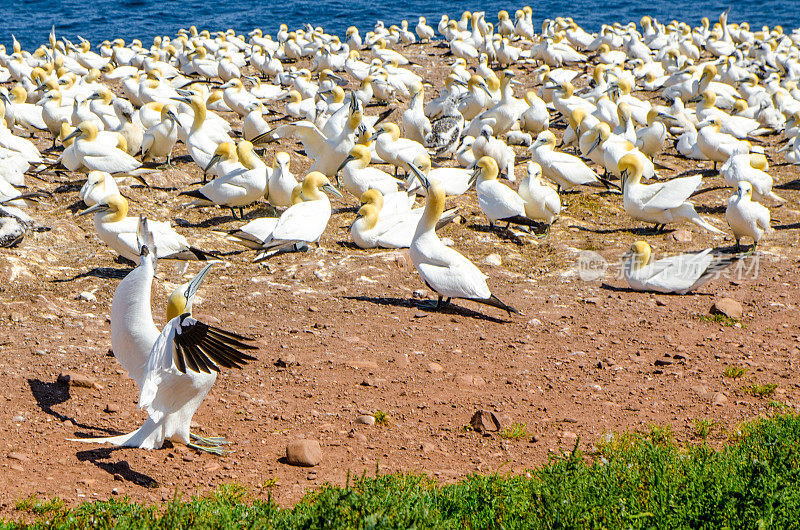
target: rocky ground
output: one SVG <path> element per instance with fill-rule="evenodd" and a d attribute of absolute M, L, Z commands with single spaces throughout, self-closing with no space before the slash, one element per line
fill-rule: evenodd
<path fill-rule="evenodd" d="M 152 451 L 80 444 L 69 438 L 129 432 L 145 418 L 137 408 L 137 390 L 110 353 L 109 308 L 116 283 L 130 270 L 97 238 L 90 217 L 75 217 L 81 174 L 49 175 L 29 183 L 54 193 L 30 213 L 51 231 L 30 234 L 19 248 L 0 249 L 0 487 L 0 516 L 13 515 L 17 499 L 58 496 L 70 504 L 122 494 L 144 503 L 206 492 L 233 481 L 287 505 L 325 482 L 343 484 L 349 475 L 422 471 L 449 482 L 472 473 L 518 473 L 547 461 L 550 455 L 576 446 L 589 451 L 613 433 L 669 425 L 680 442 L 701 443 L 697 433 L 710 424 L 712 444 L 724 443 L 741 422 L 782 410 L 793 410 L 800 397 L 797 269 L 800 184 L 796 169 L 774 158 L 774 139 L 766 139 L 777 191 L 789 201 L 772 211 L 775 231 L 737 273 L 727 274 L 689 296 L 631 293 L 612 265 L 636 239 L 646 239 L 658 255 L 732 245 L 732 239 L 711 235 L 689 225 L 659 235 L 623 214 L 620 197 L 588 191 L 563 195 L 564 211 L 546 239 L 524 236 L 519 241 L 489 230 L 472 193 L 447 201 L 462 208 L 462 221 L 440 231 L 489 275 L 492 292 L 523 313 L 514 316 L 464 301 L 437 313 L 421 303 L 430 296 L 405 251 L 359 250 L 350 243 L 347 228 L 354 218 L 355 198 L 334 201 L 335 211 L 320 248 L 307 253 L 280 256 L 260 265 L 217 232 L 239 226 L 226 210 L 186 210 L 173 187 L 185 189 L 200 176 L 198 167 L 184 161 L 152 179 L 152 188 L 124 187 L 122 192 L 132 200 L 131 214 L 171 220 L 198 247 L 224 253 L 227 263 L 211 270 L 194 311 L 200 320 L 256 338 L 259 360 L 240 371 L 224 371 L 193 420 L 200 432 L 228 437 L 232 453 L 221 458 L 175 445 Z M 725 227 L 724 202 L 731 192 L 719 177 L 707 179 L 695 203 L 717 227 Z M 162 261 L 154 289 L 155 319 L 163 324 L 165 300 L 175 285 L 198 271 L 195 264 L 181 277 L 181 267 Z M 285 459 L 287 444 L 301 438 L 319 441 L 322 461 L 311 469 L 289 465 Z M 594 251 L 612 264 L 605 278 L 583 281 L 576 266 L 583 251 Z M 440 48 L 413 46 L 404 51 L 422 65 L 442 65 Z M 495 413 L 500 432 L 476 432 L 469 422 L 478 409 Z M 725 297 L 742 304 L 738 320 L 710 316 L 710 308 Z M 286 141 L 267 150 L 268 164 L 275 149 L 291 151 L 294 172 L 300 176 L 311 163 Z M 679 172 L 711 165 L 681 160 L 671 148 L 659 159 Z M 272 213 L 263 203 L 247 211 L 247 219 Z M 768 396 L 755 395 L 753 385 L 777 385 Z M 517 70 L 526 88 L 533 86 L 529 67 Z M 71 383 L 59 382 L 59 375 L 72 373 Z M 442 74 L 427 76 L 439 88 Z"/>

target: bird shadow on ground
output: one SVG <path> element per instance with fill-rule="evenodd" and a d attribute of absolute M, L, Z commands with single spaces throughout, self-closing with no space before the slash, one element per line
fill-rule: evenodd
<path fill-rule="evenodd" d="M 641 294 L 642 292 L 629 287 L 623 287 L 611 285 L 607 283 L 603 282 L 600 284 L 600 288 L 606 290 L 614 292 L 627 293 L 636 293 Z M 673 296 L 677 297 L 686 296 L 681 294 L 675 293 L 665 293 L 646 291 L 651 294 L 655 294 L 667 296 Z M 697 296 L 709 296 L 713 297 L 715 295 L 712 293 L 693 292 L 690 294 Z"/>
<path fill-rule="evenodd" d="M 638 236 L 650 236 L 666 234 L 675 231 L 671 230 L 658 231 L 653 228 L 646 228 L 642 227 L 632 228 L 602 229 L 595 229 L 578 225 L 570 225 L 570 228 L 574 228 L 583 231 L 599 234 L 627 233 Z"/>
<path fill-rule="evenodd" d="M 727 186 L 712 186 L 712 187 L 701 189 L 694 192 L 689 197 L 693 197 L 710 192 L 725 189 L 730 187 Z"/>
<path fill-rule="evenodd" d="M 359 209 L 359 207 L 351 206 L 353 207 L 346 207 L 336 208 L 332 210 L 332 214 L 353 213 L 357 213 Z"/>
<path fill-rule="evenodd" d="M 800 229 L 800 223 L 793 223 L 791 224 L 774 225 L 771 227 L 775 230 L 783 230 Z"/>
<path fill-rule="evenodd" d="M 773 186 L 778 189 L 789 190 L 800 190 L 800 178 L 795 180 L 790 181 L 780 184 Z"/>
<path fill-rule="evenodd" d="M 77 459 L 82 462 L 90 462 L 97 467 L 115 477 L 121 476 L 123 480 L 141 486 L 148 488 L 154 488 L 159 486 L 158 482 L 150 476 L 131 469 L 129 463 L 125 460 L 121 460 L 114 462 L 110 461 L 113 452 L 122 449 L 122 447 L 114 447 L 110 448 L 103 448 L 79 451 L 76 454 Z"/>
<path fill-rule="evenodd" d="M 69 421 L 77 427 L 82 429 L 100 431 L 104 433 L 114 435 L 119 433 L 115 431 L 99 427 L 84 424 L 77 421 L 73 418 L 55 411 L 52 407 L 70 400 L 70 392 L 68 384 L 45 382 L 38 379 L 28 379 L 28 383 L 32 394 L 36 400 L 40 409 L 60 421 Z"/>
<path fill-rule="evenodd" d="M 52 194 L 63 193 L 69 193 L 79 191 L 83 187 L 84 180 L 80 180 L 78 181 L 73 181 L 61 182 L 59 186 L 53 190 Z M 78 202 L 82 204 L 82 200 Z"/>
<path fill-rule="evenodd" d="M 481 313 L 453 303 L 448 304 L 436 309 L 432 305 L 436 303 L 429 300 L 417 300 L 405 298 L 389 297 L 347 296 L 346 299 L 370 303 L 378 305 L 400 307 L 415 308 L 421 311 L 432 313 L 438 313 L 464 316 L 479 320 L 483 320 L 498 323 L 508 323 L 512 321 L 497 318 Z"/>
<path fill-rule="evenodd" d="M 497 225 L 493 226 L 474 223 L 467 227 L 477 232 L 489 233 L 496 234 L 500 239 L 512 242 L 520 246 L 524 246 L 524 241 L 522 237 L 527 234 L 522 233 L 518 233 L 508 228 L 502 227 Z M 530 235 L 537 235 L 537 232 L 531 232 Z"/>
<path fill-rule="evenodd" d="M 726 205 L 707 206 L 705 205 L 697 205 L 695 208 L 698 213 L 711 214 L 723 214 L 728 206 Z"/>
<path fill-rule="evenodd" d="M 177 226 L 184 228 L 206 228 L 213 227 L 228 223 L 237 221 L 238 219 L 234 218 L 233 215 L 220 216 L 212 217 L 196 223 L 194 223 L 182 218 L 176 218 L 174 221 Z"/>
<path fill-rule="evenodd" d="M 87 277 L 94 277 L 104 279 L 121 279 L 134 270 L 131 268 L 119 269 L 107 267 L 96 267 L 88 271 L 79 274 L 71 278 L 63 279 L 57 279 L 51 280 L 51 283 L 64 283 Z"/>

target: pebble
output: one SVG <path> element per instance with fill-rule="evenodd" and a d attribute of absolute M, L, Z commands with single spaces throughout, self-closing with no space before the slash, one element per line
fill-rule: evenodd
<path fill-rule="evenodd" d="M 374 426 L 375 424 L 375 420 L 374 416 L 365 414 L 364 414 L 357 416 L 355 421 L 356 423 L 370 426 Z"/>
<path fill-rule="evenodd" d="M 421 445 L 421 450 L 423 454 L 428 454 L 432 453 L 436 451 L 436 445 L 430 442 L 423 442 Z"/>
<path fill-rule="evenodd" d="M 30 458 L 26 454 L 18 452 L 10 452 L 7 456 L 8 459 L 17 461 L 22 462 L 28 462 Z"/>
<path fill-rule="evenodd" d="M 690 231 L 683 229 L 677 230 L 672 233 L 671 236 L 674 241 L 680 242 L 687 243 L 692 241 L 692 234 Z"/>
<path fill-rule="evenodd" d="M 79 294 L 77 298 L 80 300 L 91 302 L 96 302 L 97 300 L 96 296 L 92 293 L 87 291 L 84 291 Z"/>
<path fill-rule="evenodd" d="M 26 421 L 25 417 L 24 417 L 21 415 L 16 415 L 12 417 L 12 422 L 19 423 Z"/>
<path fill-rule="evenodd" d="M 427 366 L 427 371 L 430 373 L 439 373 L 443 371 L 444 370 L 442 366 L 438 363 L 434 362 L 429 362 Z"/>
<path fill-rule="evenodd" d="M 275 366 L 284 368 L 296 365 L 298 364 L 295 355 L 291 353 L 288 353 L 278 358 L 275 362 Z"/>
<path fill-rule="evenodd" d="M 64 372 L 59 375 L 57 380 L 59 383 L 66 384 L 73 387 L 79 387 L 100 389 L 102 388 L 93 377 L 77 372 Z"/>
<path fill-rule="evenodd" d="M 108 413 L 115 413 L 119 412 L 119 408 L 117 404 L 108 403 L 105 408 L 105 412 Z"/>
<path fill-rule="evenodd" d="M 460 384 L 470 386 L 484 386 L 486 382 L 482 377 L 478 375 L 466 374 L 459 374 L 454 377 L 454 381 Z"/>
<path fill-rule="evenodd" d="M 470 421 L 470 424 L 473 429 L 480 434 L 487 432 L 496 432 L 500 430 L 501 426 L 500 422 L 496 415 L 493 412 L 485 410 L 478 410 L 473 415 Z"/>
<path fill-rule="evenodd" d="M 732 319 L 739 320 L 742 318 L 743 312 L 743 307 L 741 303 L 729 297 L 726 297 L 719 300 L 715 301 L 710 310 L 710 314 L 722 314 Z"/>
<path fill-rule="evenodd" d="M 361 443 L 366 443 L 367 441 L 367 436 L 361 433 L 352 433 L 352 438 L 358 442 Z"/>
<path fill-rule="evenodd" d="M 286 458 L 289 464 L 298 466 L 311 467 L 319 465 L 322 460 L 322 454 L 320 445 L 317 440 L 307 439 L 297 439 L 290 442 L 286 448 Z"/>
<path fill-rule="evenodd" d="M 563 431 L 561 437 L 563 442 L 568 443 L 573 443 L 578 440 L 578 436 L 574 432 L 568 431 Z"/>
<path fill-rule="evenodd" d="M 712 404 L 716 406 L 721 406 L 725 405 L 728 401 L 728 398 L 723 393 L 719 392 L 715 393 L 712 399 Z"/>
<path fill-rule="evenodd" d="M 418 289 L 413 291 L 413 297 L 416 298 L 421 299 L 425 299 L 429 297 L 430 296 L 430 292 L 424 289 Z"/>
<path fill-rule="evenodd" d="M 404 354 L 398 354 L 395 359 L 395 362 L 398 368 L 403 369 L 409 368 L 408 367 L 410 363 L 409 358 L 407 354 L 403 353 Z"/>
<path fill-rule="evenodd" d="M 499 254 L 493 253 L 486 256 L 483 261 L 485 264 L 493 266 L 499 266 L 502 264 L 502 260 Z"/>

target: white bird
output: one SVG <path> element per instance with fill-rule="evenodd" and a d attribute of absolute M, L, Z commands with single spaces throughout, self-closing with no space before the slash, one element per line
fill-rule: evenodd
<path fill-rule="evenodd" d="M 427 198 L 423 215 L 416 229 L 410 249 L 411 260 L 426 285 L 438 294 L 437 309 L 449 303 L 451 298 L 461 298 L 497 307 L 509 313 L 519 313 L 516 309 L 504 303 L 492 293 L 486 283 L 487 276 L 470 261 L 457 251 L 443 244 L 436 233 L 436 226 L 444 211 L 445 192 L 440 183 L 429 181 L 425 174 L 412 164 L 410 167 L 427 191 Z"/>
<path fill-rule="evenodd" d="M 221 159 L 236 160 L 227 169 L 219 173 L 217 177 L 197 190 L 185 191 L 178 194 L 195 198 L 192 204 L 209 206 L 216 205 L 230 208 L 233 213 L 233 208 L 238 208 L 241 216 L 243 207 L 249 205 L 263 197 L 267 192 L 268 188 L 267 169 L 266 165 L 253 151 L 253 144 L 246 140 L 242 140 L 235 146 L 231 143 L 223 143 L 219 145 L 207 168 L 206 172 Z"/>
<path fill-rule="evenodd" d="M 536 141 L 529 148 L 532 160 L 540 165 L 543 174 L 557 185 L 559 190 L 569 190 L 579 185 L 597 186 L 602 185 L 600 177 L 579 158 L 569 154 L 555 151 L 555 135 L 547 129 L 538 134 Z"/>
<path fill-rule="evenodd" d="M 303 180 L 301 194 L 303 201 L 292 205 L 282 213 L 272 233 L 263 243 L 255 261 L 261 261 L 293 247 L 300 243 L 317 243 L 327 226 L 331 213 L 331 206 L 325 190 L 341 198 L 341 193 L 333 187 L 327 177 L 319 172 L 310 172 Z"/>
<path fill-rule="evenodd" d="M 167 104 L 162 107 L 161 116 L 161 121 L 146 130 L 142 138 L 142 143 L 141 150 L 143 163 L 159 157 L 166 157 L 166 165 L 171 166 L 171 161 L 172 151 L 177 141 L 178 133 L 178 119 L 175 113 L 176 109 L 173 105 Z"/>
<path fill-rule="evenodd" d="M 376 189 L 385 194 L 396 192 L 398 188 L 398 181 L 391 175 L 375 167 L 368 167 L 372 157 L 369 148 L 361 144 L 356 144 L 342 163 L 338 172 L 341 176 L 340 185 L 358 199 L 367 189 Z"/>
<path fill-rule="evenodd" d="M 752 239 L 754 243 L 752 248 L 753 252 L 764 234 L 772 231 L 770 224 L 770 212 L 768 208 L 752 200 L 753 187 L 748 181 L 739 181 L 736 193 L 729 198 L 725 214 L 726 219 L 734 234 L 737 251 L 740 247 L 740 240 L 745 237 Z"/>
<path fill-rule="evenodd" d="M 506 229 L 511 223 L 528 226 L 534 226 L 539 223 L 527 217 L 525 209 L 525 201 L 517 192 L 497 180 L 499 173 L 497 163 L 494 159 L 488 156 L 483 156 L 477 162 L 472 176 L 476 181 L 476 191 L 479 207 L 489 220 L 491 226 L 498 221 L 507 222 Z"/>
<path fill-rule="evenodd" d="M 139 263 L 139 245 L 137 241 L 137 235 L 139 219 L 134 217 L 127 217 L 129 205 L 125 198 L 118 194 L 108 197 L 103 201 L 81 211 L 78 215 L 94 214 L 94 224 L 99 238 L 120 255 L 125 258 L 135 263 Z M 149 225 L 156 242 L 155 251 L 159 259 L 196 260 L 205 261 L 211 259 L 219 259 L 212 254 L 190 246 L 185 237 L 179 234 L 166 222 L 160 222 L 149 220 Z"/>
<path fill-rule="evenodd" d="M 190 447 L 215 454 L 225 454 L 220 445 L 227 442 L 222 438 L 202 438 L 189 431 L 194 414 L 212 387 L 221 368 L 239 368 L 256 358 L 241 351 L 258 349 L 247 343 L 251 339 L 204 324 L 192 317 L 192 303 L 201 283 L 213 263 L 207 265 L 191 281 L 176 288 L 167 302 L 167 322 L 160 334 L 153 321 L 150 306 L 150 292 L 156 266 L 156 252 L 152 236 L 145 235 L 141 244 L 139 266 L 117 285 L 111 309 L 112 345 L 115 355 L 140 388 L 139 407 L 147 412 L 148 416 L 143 425 L 129 434 L 102 438 L 84 438 L 73 441 L 93 443 L 109 443 L 117 446 L 159 449 L 165 440 L 183 443 Z"/>
<path fill-rule="evenodd" d="M 720 168 L 720 174 L 728 185 L 736 189 L 740 181 L 748 181 L 752 187 L 752 198 L 760 203 L 765 197 L 782 204 L 786 200 L 772 191 L 773 179 L 766 171 L 767 167 L 767 158 L 761 153 L 751 153 L 742 149 L 742 152 L 734 153 Z"/>
<path fill-rule="evenodd" d="M 623 206 L 626 212 L 635 219 L 649 223 L 655 224 L 657 229 L 674 222 L 687 221 L 711 232 L 723 234 L 723 232 L 698 215 L 692 202 L 688 200 L 701 184 L 702 177 L 698 175 L 673 179 L 669 181 L 650 185 L 641 184 L 643 169 L 642 159 L 632 154 L 627 154 L 618 162 L 621 173 L 623 196 Z"/>
<path fill-rule="evenodd" d="M 275 154 L 272 169 L 269 173 L 268 184 L 268 200 L 273 207 L 282 208 L 288 208 L 293 204 L 292 197 L 293 191 L 297 188 L 299 183 L 295 177 L 291 172 L 290 165 L 290 155 L 285 152 L 279 152 Z"/>
<path fill-rule="evenodd" d="M 92 206 L 101 202 L 112 196 L 119 194 L 119 190 L 116 182 L 110 173 L 102 171 L 90 171 L 87 176 L 87 180 L 82 187 L 79 194 L 84 203 L 88 206 Z"/>
<path fill-rule="evenodd" d="M 527 174 L 521 181 L 519 186 L 518 193 L 524 201 L 525 214 L 529 219 L 541 221 L 549 225 L 553 223 L 560 213 L 561 209 L 561 203 L 559 195 L 557 191 L 541 182 L 541 176 L 542 170 L 540 165 L 530 160 L 526 166 Z"/>
<path fill-rule="evenodd" d="M 655 261 L 651 261 L 651 246 L 644 241 L 637 241 L 623 257 L 623 274 L 629 286 L 635 290 L 682 294 L 695 290 L 714 278 L 723 270 L 735 262 L 738 256 L 715 255 L 710 248 L 697 253 L 689 254 L 680 254 Z"/>

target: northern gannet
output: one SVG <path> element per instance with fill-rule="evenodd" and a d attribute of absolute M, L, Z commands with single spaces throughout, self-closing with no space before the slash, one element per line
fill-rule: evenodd
<path fill-rule="evenodd" d="M 535 162 L 529 161 L 526 166 L 527 174 L 520 182 L 518 194 L 524 201 L 525 215 L 530 219 L 543 222 L 550 226 L 560 214 L 561 208 L 561 201 L 557 191 L 541 182 L 542 168 Z"/>
<path fill-rule="evenodd" d="M 706 230 L 720 234 L 724 233 L 697 214 L 693 203 L 688 200 L 701 184 L 702 179 L 701 175 L 673 179 L 669 181 L 650 185 L 641 184 L 643 165 L 641 159 L 631 154 L 625 154 L 619 163 L 621 173 L 623 196 L 623 206 L 626 212 L 635 219 L 649 223 L 655 224 L 657 229 L 662 228 L 667 224 L 683 221 L 690 222 Z"/>
<path fill-rule="evenodd" d="M 192 303 L 203 279 L 213 264 L 206 265 L 191 281 L 176 288 L 167 302 L 167 322 L 160 334 L 153 321 L 150 306 L 150 290 L 156 266 L 157 243 L 147 233 L 147 222 L 143 221 L 145 227 L 141 243 L 139 265 L 117 286 L 112 303 L 112 343 L 114 354 L 140 388 L 139 407 L 148 412 L 148 418 L 142 426 L 129 434 L 102 438 L 83 438 L 74 441 L 93 443 L 108 443 L 119 446 L 158 449 L 168 439 L 196 449 L 216 454 L 224 454 L 221 445 L 228 442 L 221 438 L 203 438 L 190 433 L 192 417 L 212 387 L 221 368 L 239 368 L 256 358 L 242 351 L 258 349 L 248 343 L 251 339 L 203 323 L 192 317 Z"/>
<path fill-rule="evenodd" d="M 685 294 L 698 288 L 716 277 L 719 273 L 737 260 L 739 256 L 715 254 L 711 248 L 692 254 L 682 254 L 652 261 L 651 248 L 646 241 L 637 241 L 623 257 L 623 274 L 629 286 L 633 289 L 639 291 L 651 291 L 665 293 Z"/>
<path fill-rule="evenodd" d="M 753 240 L 753 252 L 765 233 L 773 232 L 770 223 L 770 210 L 757 202 L 752 201 L 753 186 L 747 181 L 739 181 L 736 193 L 729 198 L 725 214 L 726 219 L 734 234 L 737 251 L 740 247 L 740 239 L 747 237 Z"/>
<path fill-rule="evenodd" d="M 435 230 L 444 210 L 445 196 L 444 188 L 437 181 L 429 181 L 426 175 L 411 163 L 410 167 L 427 191 L 427 198 L 424 212 L 416 229 L 410 248 L 410 258 L 426 285 L 438 294 L 437 309 L 449 303 L 451 298 L 461 298 L 497 307 L 509 313 L 519 313 L 516 309 L 504 303 L 492 293 L 486 283 L 487 276 L 470 261 L 458 252 L 442 243 Z"/>
<path fill-rule="evenodd" d="M 123 257 L 135 263 L 139 261 L 139 246 L 137 242 L 137 235 L 139 219 L 127 216 L 129 204 L 125 198 L 118 194 L 108 197 L 103 201 L 81 211 L 78 215 L 94 214 L 94 224 L 98 235 L 106 244 Z M 149 220 L 148 224 L 156 242 L 155 250 L 159 259 L 200 260 L 217 259 L 214 255 L 191 246 L 183 236 L 174 231 L 169 223 Z"/>

